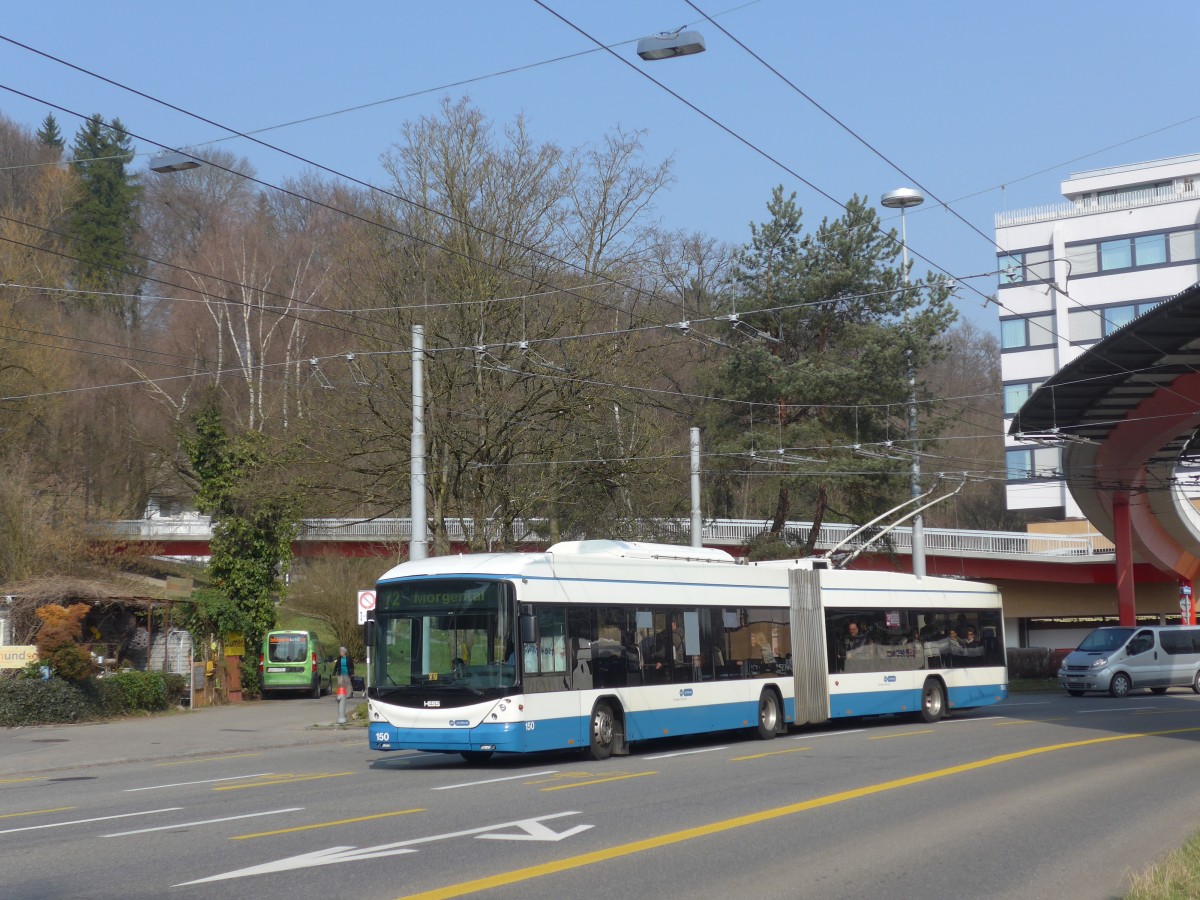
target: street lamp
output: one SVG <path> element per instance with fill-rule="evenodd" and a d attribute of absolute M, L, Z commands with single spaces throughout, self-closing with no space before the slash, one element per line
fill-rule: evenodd
<path fill-rule="evenodd" d="M 702 52 L 706 49 L 703 36 L 700 32 L 681 28 L 671 32 L 664 32 L 640 39 L 637 46 L 637 53 L 642 60 L 650 61 L 694 54 Z"/>
<path fill-rule="evenodd" d="M 151 158 L 149 165 L 151 171 L 164 174 L 178 172 L 200 167 L 201 161 L 179 151 L 164 149 Z"/>
<path fill-rule="evenodd" d="M 917 439 L 917 405 L 915 371 L 912 350 L 906 350 L 909 390 L 908 430 L 912 449 L 911 478 L 911 496 L 915 499 L 921 496 L 920 471 L 920 454 Z M 901 231 L 902 269 L 905 288 L 909 285 L 909 271 L 907 250 L 905 213 L 907 209 L 921 205 L 925 198 L 919 191 L 911 188 L 901 188 L 883 194 L 880 201 L 884 207 L 901 209 Z M 920 578 L 925 575 L 925 552 L 922 515 L 918 512 L 912 520 L 912 563 L 914 576 Z"/>

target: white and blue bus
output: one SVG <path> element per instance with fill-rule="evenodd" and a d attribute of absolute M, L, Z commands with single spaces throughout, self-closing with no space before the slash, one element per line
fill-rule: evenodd
<path fill-rule="evenodd" d="M 378 580 L 374 619 L 367 633 L 371 656 L 368 692 L 370 747 L 382 751 L 408 749 L 459 754 L 473 762 L 493 755 L 577 747 L 597 759 L 628 753 L 631 742 L 744 728 L 767 740 L 796 726 L 855 716 L 909 713 L 934 723 L 948 710 L 995 704 L 1007 695 L 1001 598 L 995 586 L 970 581 L 829 568 L 823 559 L 742 564 L 722 550 L 618 541 L 557 543 L 544 553 L 481 554 L 440 557 L 398 565 Z"/>

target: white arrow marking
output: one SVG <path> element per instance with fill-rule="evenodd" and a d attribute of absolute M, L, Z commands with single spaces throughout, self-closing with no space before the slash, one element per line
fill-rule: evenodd
<path fill-rule="evenodd" d="M 576 810 L 516 821 L 360 849 L 348 846 L 330 848 L 175 885 L 179 887 L 262 874 L 269 874 L 295 869 L 362 860 L 414 852 L 412 846 L 456 837 L 475 836 L 496 839 L 557 841 L 593 827 L 589 825 L 577 826 L 564 832 L 555 832 L 543 825 L 543 821 L 579 814 Z M 519 828 L 526 832 L 522 835 L 504 835 L 491 833 L 506 828 Z"/>
<path fill-rule="evenodd" d="M 478 839 L 510 840 L 519 841 L 543 841 L 556 842 L 573 835 L 589 829 L 594 826 L 585 824 L 576 826 L 563 832 L 555 832 L 536 819 L 529 819 L 512 825 L 522 829 L 527 833 L 521 834 L 497 834 L 491 833 L 478 835 Z"/>

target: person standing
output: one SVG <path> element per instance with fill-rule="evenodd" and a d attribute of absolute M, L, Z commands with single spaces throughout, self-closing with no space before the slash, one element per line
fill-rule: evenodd
<path fill-rule="evenodd" d="M 353 690 L 351 678 L 354 673 L 354 664 L 352 659 L 349 655 L 347 647 L 341 646 L 339 650 L 339 656 L 335 662 L 334 673 L 337 678 L 339 689 L 344 689 L 344 696 L 350 697 Z"/>

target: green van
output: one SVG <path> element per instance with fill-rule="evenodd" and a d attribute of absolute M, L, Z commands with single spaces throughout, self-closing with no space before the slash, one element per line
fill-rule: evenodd
<path fill-rule="evenodd" d="M 332 682 L 333 656 L 328 656 L 314 632 L 305 631 L 280 630 L 268 632 L 264 639 L 259 666 L 264 699 L 286 693 L 305 693 L 314 698 L 319 698 L 329 687 Z"/>

